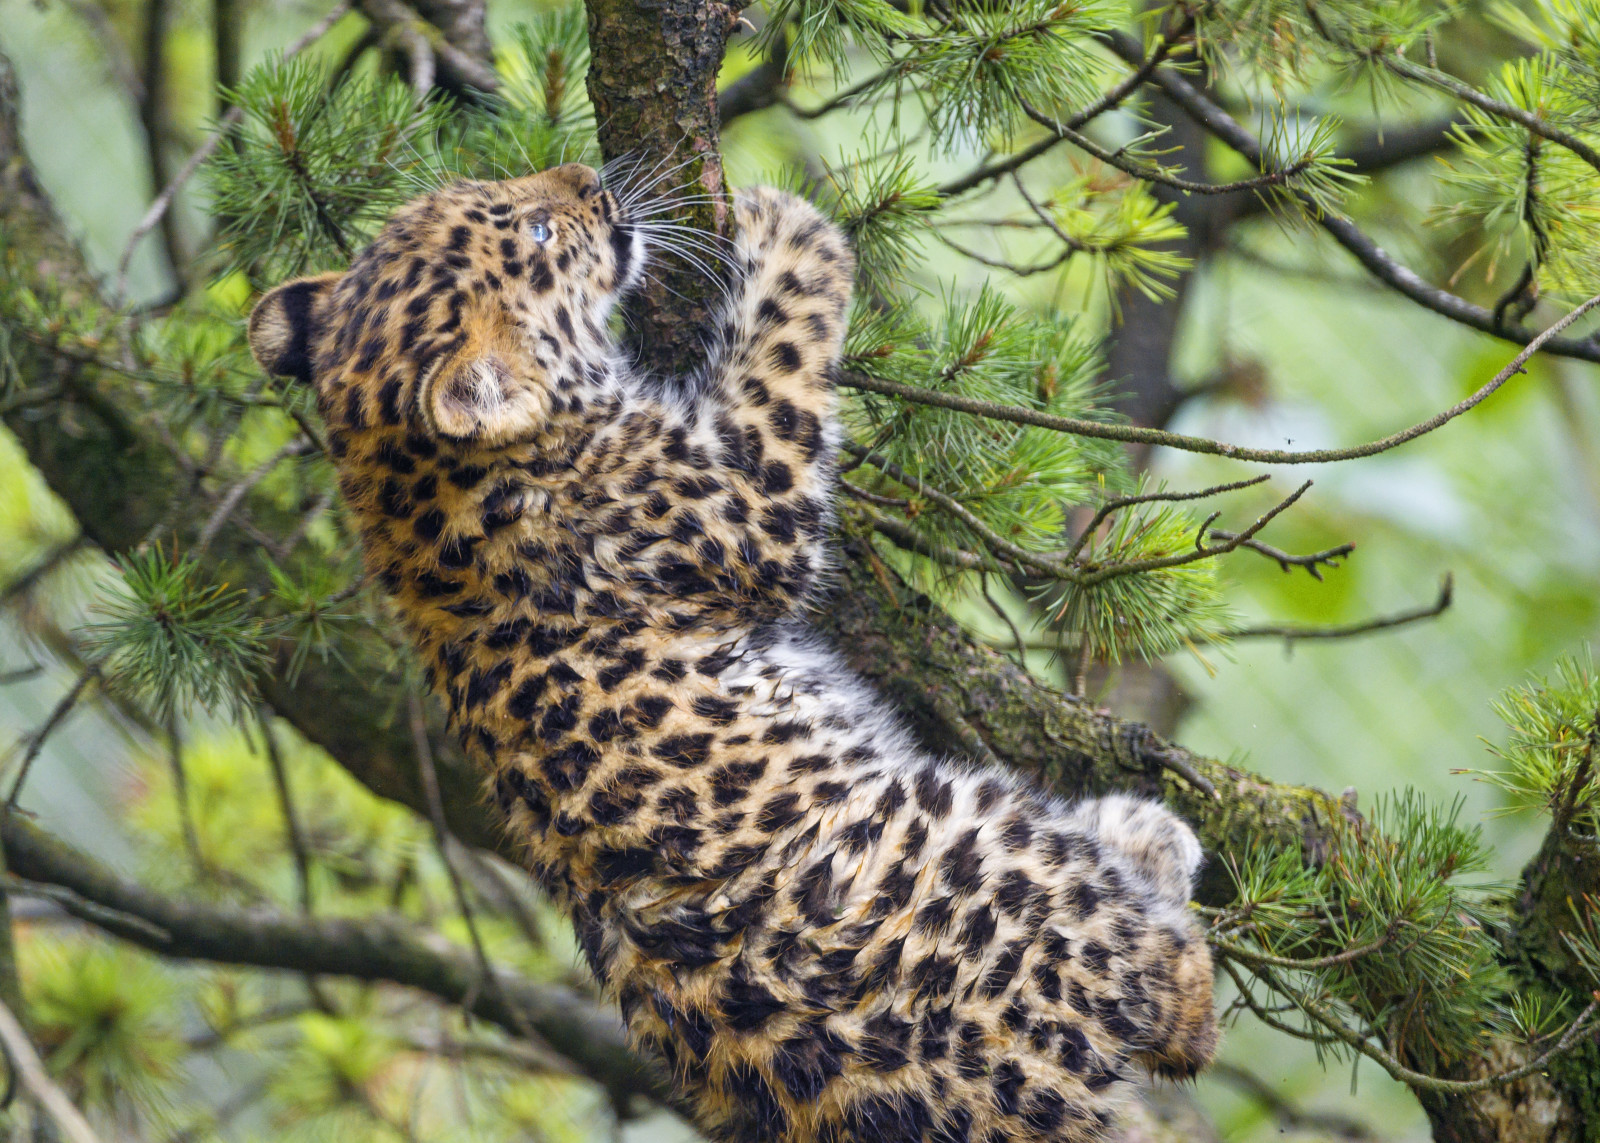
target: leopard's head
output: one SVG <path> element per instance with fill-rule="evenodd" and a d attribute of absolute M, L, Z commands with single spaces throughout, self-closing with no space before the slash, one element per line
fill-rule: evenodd
<path fill-rule="evenodd" d="M 530 439 L 554 419 L 579 409 L 584 393 L 594 389 L 611 349 L 606 322 L 615 303 L 640 277 L 646 252 L 642 238 L 594 169 L 569 163 L 530 176 L 497 182 L 457 181 L 399 209 L 346 272 L 295 279 L 265 294 L 251 313 L 248 336 L 255 359 L 269 372 L 312 384 L 337 449 L 342 437 L 374 430 L 418 434 L 471 451 Z"/>

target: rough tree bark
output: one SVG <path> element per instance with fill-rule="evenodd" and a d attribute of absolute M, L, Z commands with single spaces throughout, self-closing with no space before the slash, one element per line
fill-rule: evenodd
<path fill-rule="evenodd" d="M 721 160 L 716 83 L 726 45 L 744 4 L 714 0 L 690 4 L 666 0 L 586 0 L 591 59 L 587 82 L 602 151 L 627 187 L 644 186 L 657 195 L 704 195 L 685 205 L 680 218 L 708 235 L 707 247 L 726 238 L 731 224 Z M 666 256 L 629 307 L 638 360 L 667 375 L 692 370 L 700 353 L 701 333 L 710 318 L 704 273 L 683 259 Z M 701 250 L 700 262 L 717 260 Z"/>
<path fill-rule="evenodd" d="M 964 634 L 946 614 L 895 578 L 853 540 L 842 565 L 843 584 L 817 619 L 861 672 L 903 708 L 931 748 L 993 755 L 1067 794 L 1129 787 L 1158 793 L 1196 825 L 1211 852 L 1237 852 L 1252 838 L 1299 842 L 1313 861 L 1351 808 L 1316 790 L 1278 784 L 1164 742 L 1150 731 L 1053 691 Z M 59 381 L 66 393 L 59 404 L 10 409 L 3 418 L 45 480 L 73 511 L 86 535 L 107 552 L 126 551 L 162 521 L 185 546 L 206 513 L 175 513 L 214 475 L 183 470 L 165 447 L 135 384 L 41 348 L 23 346 L 18 364 Z M 609 156 L 665 145 L 692 156 L 698 185 L 720 196 L 715 77 L 734 8 L 705 0 L 589 0 L 596 72 L 590 81 Z M 341 650 L 351 668 L 312 660 L 293 687 L 276 674 L 264 687 L 272 708 L 375 792 L 421 810 L 426 806 L 403 716 L 406 679 L 387 666 L 392 656 L 382 639 L 347 637 Z M 1600 1123 L 1600 1047 L 1589 1045 L 1544 1076 L 1468 1098 L 1423 1098 L 1439 1139 L 1491 1143 L 1593 1139 Z M 28 167 L 16 126 L 16 93 L 9 67 L 0 56 L 0 222 L 30 284 L 54 284 L 81 297 L 94 296 L 93 280 Z M 1529 868 L 1514 930 L 1506 936 L 1507 958 L 1530 988 L 1549 989 L 1567 974 L 1559 935 L 1571 921 L 1556 904 L 1595 879 L 1562 832 Z M 459 837 L 472 844 L 499 848 L 501 836 L 479 791 L 479 781 L 437 723 L 430 728 L 448 820 Z M 230 526 L 213 538 L 205 557 L 210 573 L 248 589 L 263 589 L 267 578 L 249 537 Z M 645 303 L 643 339 L 663 354 L 688 352 L 695 313 L 667 294 Z M 1461 1065 L 1461 1076 L 1491 1074 L 1516 1063 L 1522 1048 L 1490 1039 L 1482 1053 Z M 254 496 L 246 501 L 256 525 L 270 532 L 290 524 Z M 711 203 L 694 216 L 709 231 L 726 225 L 720 204 Z M 1206 899 L 1223 901 L 1227 885 L 1216 876 L 1203 888 Z M 686 295 L 700 297 L 705 286 L 696 280 Z"/>

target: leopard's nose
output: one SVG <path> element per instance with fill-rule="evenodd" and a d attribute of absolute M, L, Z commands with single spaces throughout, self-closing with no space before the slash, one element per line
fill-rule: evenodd
<path fill-rule="evenodd" d="M 553 168 L 545 173 L 548 179 L 574 194 L 580 199 L 586 199 L 598 193 L 601 188 L 600 176 L 595 170 L 581 163 L 568 163 Z"/>

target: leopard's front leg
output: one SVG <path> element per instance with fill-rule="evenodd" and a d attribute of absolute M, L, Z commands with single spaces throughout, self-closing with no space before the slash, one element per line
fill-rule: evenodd
<path fill-rule="evenodd" d="M 735 473 L 749 509 L 749 521 L 724 520 L 741 534 L 734 550 L 742 560 L 782 563 L 792 578 L 808 581 L 820 565 L 820 546 L 830 505 L 834 450 L 837 442 L 835 374 L 848 319 L 855 261 L 842 233 L 809 202 L 783 191 L 763 187 L 738 192 L 735 202 L 737 230 L 730 298 L 722 317 L 718 343 L 700 386 L 700 409 L 714 431 L 720 465 Z"/>

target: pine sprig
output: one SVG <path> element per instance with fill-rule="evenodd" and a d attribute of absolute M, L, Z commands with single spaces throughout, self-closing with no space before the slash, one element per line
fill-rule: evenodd
<path fill-rule="evenodd" d="M 1505 743 L 1488 747 L 1505 766 L 1491 770 L 1466 770 L 1509 795 L 1512 810 L 1535 806 L 1550 815 L 1562 817 L 1564 827 L 1576 822 L 1594 833 L 1600 826 L 1600 673 L 1589 650 L 1559 659 L 1551 673 L 1522 686 L 1509 689 L 1493 707 L 1509 731 Z"/>
<path fill-rule="evenodd" d="M 818 187 L 824 206 L 849 237 L 857 256 L 858 278 L 866 288 L 893 294 L 920 246 L 920 235 L 927 225 L 929 215 L 942 205 L 937 191 L 920 173 L 915 158 L 886 144 L 876 147 L 870 144 L 859 156 L 826 166 L 824 182 Z"/>
<path fill-rule="evenodd" d="M 853 425 L 857 439 L 876 444 L 879 455 L 913 477 L 937 484 L 1001 536 L 1018 545 L 1042 550 L 1057 543 L 1066 508 L 1088 498 L 1102 473 L 1118 471 L 1116 451 L 1030 426 L 1004 425 L 925 405 L 899 406 L 863 398 Z M 1076 415 L 1097 415 L 1099 354 L 1095 345 L 1073 322 L 1027 319 L 995 291 L 986 287 L 971 299 L 950 295 L 940 324 L 925 328 L 906 309 L 858 323 L 847 346 L 846 366 L 881 376 L 912 373 L 940 390 Z M 950 514 L 930 511 L 914 496 L 912 512 L 918 529 L 933 543 L 967 547 L 980 542 L 967 524 Z"/>
<path fill-rule="evenodd" d="M 1301 1034 L 1337 1056 L 1349 1050 L 1341 1040 L 1330 1040 L 1318 1017 L 1337 1019 L 1363 1037 L 1380 1036 L 1390 1055 L 1407 1066 L 1430 1074 L 1442 1071 L 1476 1047 L 1487 1027 L 1513 1028 L 1510 982 L 1498 959 L 1497 929 L 1504 919 L 1493 886 L 1465 886 L 1460 878 L 1483 871 L 1488 857 L 1479 829 L 1460 825 L 1461 803 L 1441 808 L 1410 790 L 1379 801 L 1365 820 L 1353 820 L 1338 832 L 1332 852 L 1314 863 L 1298 852 L 1260 848 L 1227 862 L 1238 896 L 1213 924 L 1212 941 L 1221 954 L 1304 1014 Z"/>
<path fill-rule="evenodd" d="M 768 19 L 762 39 L 762 48 L 770 53 L 775 38 L 789 36 L 789 55 L 798 62 L 819 61 L 836 71 L 843 71 L 847 65 L 848 51 L 852 41 L 881 56 L 886 55 L 896 39 L 917 33 L 922 25 L 914 16 L 901 11 L 887 0 L 776 0 L 768 5 Z"/>
<path fill-rule="evenodd" d="M 909 41 L 898 73 L 915 79 L 936 142 L 953 147 L 992 140 L 1005 146 L 1024 120 L 1023 104 L 1053 109 L 1080 106 L 1093 100 L 1099 92 L 1098 79 L 1103 67 L 1094 34 L 1114 25 L 1122 15 L 1121 6 L 1096 0 L 1065 5 L 1056 0 L 1026 0 L 1022 3 L 951 6 L 948 19 Z"/>
<path fill-rule="evenodd" d="M 98 663 L 107 683 L 144 706 L 163 721 L 197 707 L 243 717 L 256 693 L 256 673 L 268 663 L 265 622 L 254 614 L 244 591 L 205 582 L 199 563 L 191 556 L 170 558 L 158 547 L 116 559 L 123 582 L 95 606 L 105 619 L 84 628 L 85 649 Z"/>
<path fill-rule="evenodd" d="M 1075 645 L 1086 660 L 1117 662 L 1133 657 L 1151 660 L 1184 648 L 1221 640 L 1235 617 L 1225 603 L 1216 556 L 1174 566 L 1110 578 L 1087 586 L 1066 582 L 1052 583 L 1036 590 L 1037 601 L 1065 644 Z M 1133 506 L 1113 514 L 1105 527 L 1089 536 L 1076 562 L 1088 570 L 1196 551 L 1203 538 L 1189 513 L 1176 505 L 1160 502 Z"/>
<path fill-rule="evenodd" d="M 1160 203 L 1147 185 L 1130 179 L 1108 194 L 1101 174 L 1091 171 L 1080 174 L 1057 190 L 1049 203 L 1038 204 L 1070 249 L 1094 260 L 1113 306 L 1123 288 L 1132 288 L 1155 300 L 1172 296 L 1172 280 L 1188 267 L 1188 261 L 1170 248 L 1185 236 L 1185 229 L 1174 215 L 1176 203 Z"/>
<path fill-rule="evenodd" d="M 207 166 L 213 210 L 224 223 L 219 240 L 234 267 L 252 269 L 264 278 L 277 279 L 317 267 L 343 265 L 395 208 L 412 196 L 422 175 L 418 141 L 433 139 L 448 123 L 451 109 L 445 100 L 418 104 L 408 86 L 394 79 L 355 77 L 331 87 L 326 72 L 302 56 L 288 62 L 274 61 L 253 69 L 229 99 L 244 109 L 244 119 L 230 146 L 220 147 Z"/>
<path fill-rule="evenodd" d="M 515 29 L 511 47 L 503 53 L 500 68 L 506 81 L 495 99 L 477 107 L 457 107 L 451 120 L 432 141 L 432 153 L 423 157 L 434 186 L 457 177 L 489 180 L 520 177 L 565 162 L 599 163 L 594 114 L 584 85 L 590 61 L 583 5 L 570 4 L 539 15 Z"/>
<path fill-rule="evenodd" d="M 331 659 L 348 665 L 339 649 L 340 636 L 359 618 L 348 609 L 347 603 L 353 592 L 348 576 L 330 560 L 324 558 L 304 563 L 297 578 L 275 563 L 267 564 L 273 585 L 273 601 L 283 614 L 274 628 L 290 641 L 291 651 L 283 677 L 293 687 L 312 655 L 325 665 Z"/>
<path fill-rule="evenodd" d="M 1463 232 L 1484 235 L 1470 259 L 1486 259 L 1487 276 L 1494 278 L 1501 262 L 1516 257 L 1528 265 L 1527 286 L 1533 296 L 1546 291 L 1565 297 L 1587 297 L 1600 288 L 1593 252 L 1600 240 L 1600 209 L 1594 200 L 1594 168 L 1570 150 L 1477 107 L 1467 107 L 1464 122 L 1455 129 L 1456 155 L 1446 163 L 1446 181 L 1456 194 L 1439 217 Z M 1600 144 L 1600 123 L 1568 64 L 1552 53 L 1508 62 L 1487 89 L 1487 94 L 1500 102 L 1572 125 L 1581 136 Z"/>

